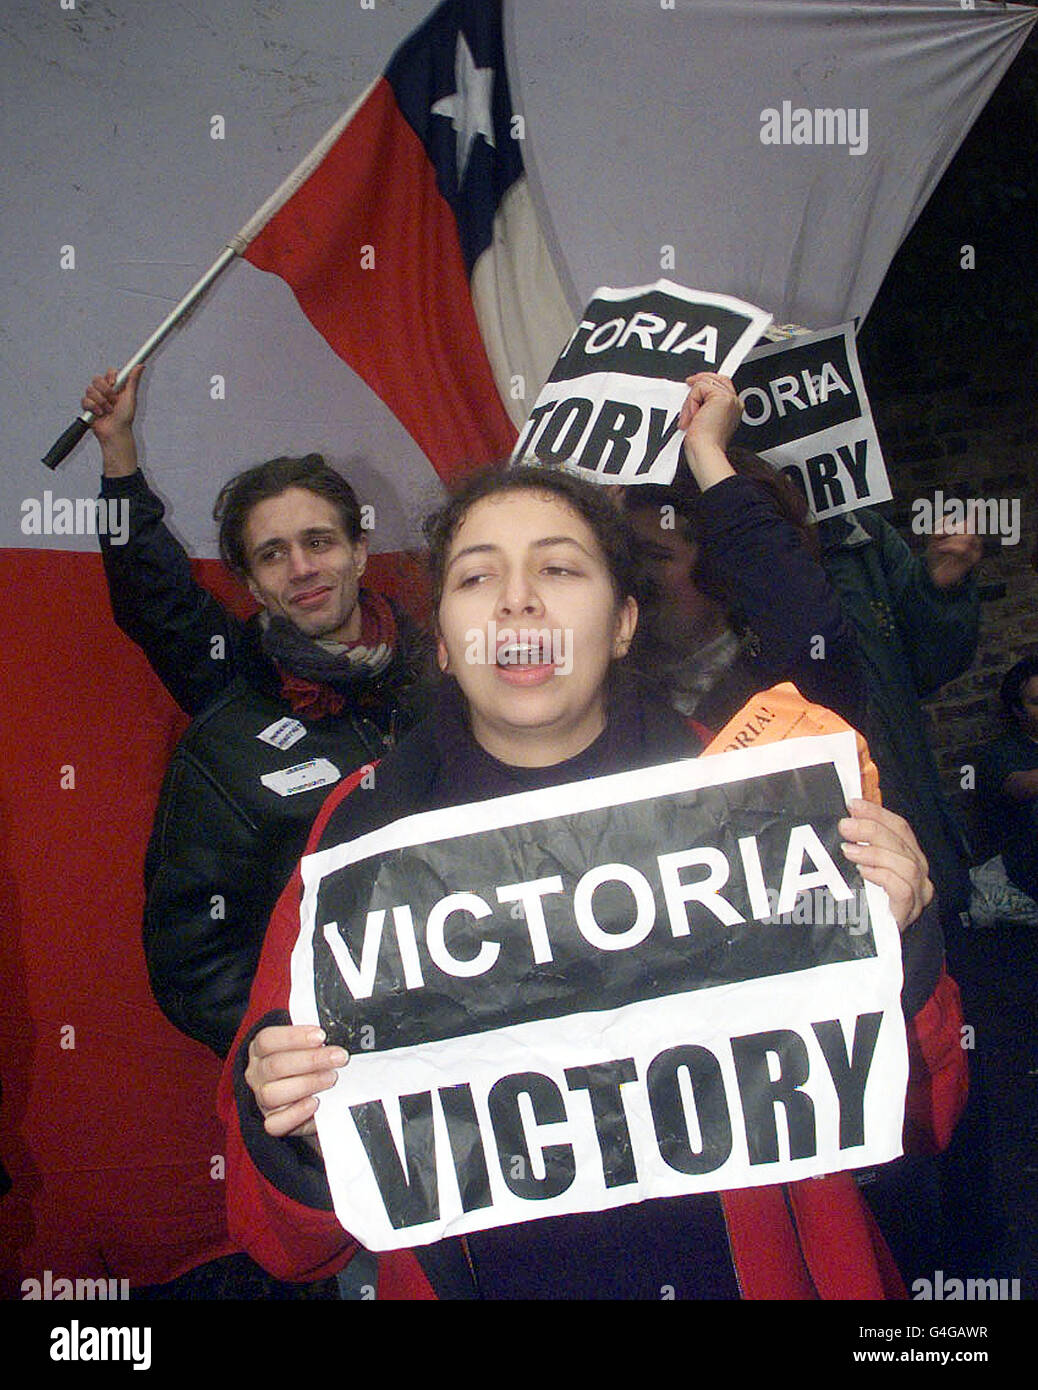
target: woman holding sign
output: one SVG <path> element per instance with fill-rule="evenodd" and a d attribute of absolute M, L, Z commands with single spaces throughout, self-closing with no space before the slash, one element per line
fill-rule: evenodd
<path fill-rule="evenodd" d="M 228 1196 L 232 1234 L 281 1278 L 316 1279 L 342 1269 L 358 1243 L 336 1219 L 313 1120 L 319 1104 L 350 1058 L 339 1042 L 349 1036 L 356 1069 L 431 1039 L 442 1074 L 434 1119 L 432 1090 L 398 1096 L 403 1145 L 380 1099 L 351 1107 L 393 1229 L 378 1263 L 380 1297 L 903 1297 L 898 1271 L 848 1171 L 800 1182 L 678 1195 L 617 1205 L 617 1190 L 636 1181 L 630 1115 L 646 1072 L 630 1058 L 566 1069 L 566 1084 L 594 1120 L 607 1199 L 534 1220 L 515 1216 L 572 1187 L 576 1143 L 557 1143 L 549 1127 L 569 1119 L 558 1086 L 523 1062 L 476 1105 L 473 1085 L 447 1083 L 452 1020 L 470 1057 L 481 1060 L 490 1046 L 478 1010 L 492 1007 L 515 1024 L 524 1006 L 549 1029 L 557 1024 L 544 989 L 566 973 L 546 907 L 563 892 L 561 876 L 497 888 L 498 910 L 471 892 L 446 897 L 424 916 L 393 907 L 396 983 L 386 992 L 387 910 L 364 913 L 359 895 L 407 854 L 362 859 L 360 845 L 417 814 L 473 804 L 485 818 L 517 791 L 572 798 L 593 779 L 689 759 L 699 744 L 676 712 L 644 694 L 623 666 L 637 624 L 639 579 L 632 534 L 599 490 L 565 474 L 518 470 L 476 478 L 433 519 L 429 529 L 440 667 L 449 677 L 435 718 L 420 726 L 379 764 L 345 780 L 326 804 L 308 842 L 311 855 L 359 846 L 332 889 L 342 899 L 312 951 L 330 964 L 317 994 L 357 1004 L 343 1030 L 288 1024 L 290 957 L 300 932 L 302 872 L 288 885 L 272 920 L 250 1004 L 221 1085 L 221 1108 L 229 1129 Z M 837 827 L 846 860 L 886 891 L 903 938 L 912 1071 L 907 1122 L 936 1144 L 946 1139 L 961 1100 L 963 1071 L 956 989 L 944 974 L 925 861 L 907 824 L 867 801 L 855 801 Z M 687 455 L 702 487 L 732 472 L 723 451 L 740 413 L 731 381 L 706 372 L 693 379 L 683 414 Z M 650 910 L 636 937 L 581 925 L 588 977 L 567 981 L 589 1009 L 607 1009 L 619 977 L 641 948 L 654 926 Z M 760 741 L 845 727 L 789 690 L 765 710 Z M 435 865 L 422 871 L 437 890 L 480 872 L 459 816 L 457 826 L 437 831 Z M 429 1237 L 452 1162 L 465 1239 Z M 731 1131 L 721 1086 L 695 1093 L 704 1152 L 713 1126 Z M 664 1078 L 656 1056 L 646 1079 L 659 1136 L 666 1089 L 680 1110 L 678 1072 Z M 691 1172 L 699 1159 L 684 1120 L 683 1135 L 668 1138 L 670 1168 Z M 444 903 L 462 901 L 480 926 L 445 930 Z M 699 885 L 716 918 L 744 924 L 748 917 Z M 558 846 L 527 840 L 525 851 L 550 861 Z M 858 1033 L 841 1071 L 845 1082 L 860 1061 Z M 692 1064 L 714 1062 L 702 1048 L 676 1049 Z M 331 874 L 303 901 L 303 916 L 332 882 Z M 604 845 L 613 813 L 595 811 Z M 686 949 L 678 926 L 662 950 Z M 616 807 L 637 830 L 639 809 Z M 584 853 L 583 840 L 571 834 L 567 852 Z M 381 989 L 384 1014 L 367 1013 Z M 494 1219 L 499 1196 L 511 1209 Z M 315 909 L 331 915 L 332 896 Z"/>

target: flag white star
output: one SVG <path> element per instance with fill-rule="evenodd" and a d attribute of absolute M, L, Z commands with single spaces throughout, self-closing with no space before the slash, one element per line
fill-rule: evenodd
<path fill-rule="evenodd" d="M 491 108 L 494 68 L 477 68 L 463 33 L 459 31 L 455 57 L 455 93 L 436 101 L 431 109 L 432 114 L 449 117 L 457 134 L 457 155 L 458 187 L 463 183 L 472 147 L 478 135 L 482 135 L 491 147 L 495 145 Z"/>

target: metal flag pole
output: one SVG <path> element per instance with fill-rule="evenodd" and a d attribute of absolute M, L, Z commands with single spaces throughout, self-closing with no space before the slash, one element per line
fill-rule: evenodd
<path fill-rule="evenodd" d="M 224 248 L 217 259 L 176 306 L 158 328 L 122 367 L 116 378 L 115 389 L 121 388 L 133 368 L 146 360 L 175 327 L 181 322 L 235 256 L 240 255 L 281 207 L 321 162 L 377 83 L 377 78 L 327 130 L 313 147 Z M 60 436 L 41 461 L 54 470 L 88 431 L 94 419 L 93 412 L 83 411 Z"/>
<path fill-rule="evenodd" d="M 121 388 L 133 368 L 146 360 L 167 336 L 184 318 L 237 253 L 234 247 L 227 245 L 218 258 L 175 307 L 158 328 L 130 358 L 118 373 L 115 384 L 116 389 Z M 95 417 L 92 411 L 83 411 L 61 435 L 41 461 L 51 469 L 55 469 L 88 431 Z"/>

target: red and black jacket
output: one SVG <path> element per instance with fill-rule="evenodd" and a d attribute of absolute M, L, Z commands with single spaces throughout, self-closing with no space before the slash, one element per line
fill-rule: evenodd
<path fill-rule="evenodd" d="M 301 881 L 298 869 L 279 901 L 268 932 L 246 1019 L 231 1051 L 220 1086 L 220 1110 L 228 1129 L 227 1182 L 230 1231 L 261 1264 L 282 1279 L 306 1280 L 326 1277 L 343 1268 L 359 1246 L 335 1218 L 323 1166 L 304 1141 L 272 1139 L 267 1133 L 244 1076 L 250 1040 L 263 1026 L 288 1022 L 289 960 L 297 934 Z M 743 1298 L 904 1298 L 901 1276 L 850 1172 L 781 1185 L 720 1193 L 732 1264 Z M 947 1143 L 966 1098 L 966 1065 L 960 1037 L 962 1018 L 957 988 L 945 971 L 934 905 L 902 936 L 906 984 L 902 996 L 908 1032 L 910 1067 L 904 1138 L 908 1152 L 935 1152 Z M 307 852 L 342 841 L 344 822 L 350 838 L 443 800 L 443 788 L 452 784 L 434 729 L 423 724 L 380 764 L 378 796 L 351 795 L 363 775 L 359 772 L 336 788 L 312 829 Z M 430 1247 L 378 1256 L 378 1297 L 413 1298 L 473 1296 L 473 1280 L 464 1241 L 444 1241 Z M 808 703 L 788 684 L 756 696 L 712 742 L 705 753 L 847 728 L 837 715 Z M 649 710 L 646 729 L 623 728 L 628 765 L 638 765 L 639 742 L 658 764 L 677 757 L 673 724 Z M 878 799 L 876 774 L 863 741 L 858 740 L 865 795 Z M 454 803 L 480 799 L 463 783 L 455 784 Z"/>

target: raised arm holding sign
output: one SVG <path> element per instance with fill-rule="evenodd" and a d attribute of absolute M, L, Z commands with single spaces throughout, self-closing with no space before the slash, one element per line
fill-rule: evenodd
<path fill-rule="evenodd" d="M 714 373 L 702 372 L 688 378 L 689 393 L 679 415 L 679 427 L 684 433 L 684 456 L 702 491 L 727 477 L 734 476 L 735 471 L 728 459 L 725 449 L 741 418 L 741 404 L 731 379 Z"/>
<path fill-rule="evenodd" d="M 929 1108 L 946 1128 L 956 1109 L 961 1060 L 946 1048 L 957 1014 L 927 911 L 927 870 L 908 826 L 874 806 L 843 807 L 857 775 L 852 755 L 799 755 L 790 743 L 744 774 L 731 754 L 699 764 L 685 724 L 625 676 L 623 663 L 637 619 L 638 581 L 629 533 L 602 496 L 565 474 L 520 472 L 475 482 L 439 516 L 432 533 L 441 668 L 452 678 L 436 714 L 380 763 L 371 792 L 352 780 L 324 807 L 302 866 L 275 913 L 246 1021 L 233 1048 L 220 1094 L 228 1126 L 231 1227 L 262 1263 L 296 1277 L 317 1277 L 342 1265 L 357 1235 L 387 1255 L 382 1268 L 404 1294 L 454 1296 L 470 1272 L 480 1296 L 657 1296 L 666 1283 L 682 1297 L 881 1296 L 898 1292 L 897 1273 L 850 1177 L 833 1170 L 899 1150 L 906 1068 L 897 928 L 879 900 L 865 901 L 861 879 L 886 886 L 905 940 L 907 1011 L 922 1019 Z M 764 698 L 747 716 L 761 740 L 840 727 L 789 692 Z M 715 382 L 699 391 L 700 442 L 709 456 L 728 389 Z M 826 1209 L 828 1236 L 803 1234 L 796 1213 L 803 1202 Z M 318 1112 L 328 1173 L 298 1144 Z M 776 1268 L 774 1251 L 804 1242 L 803 1255 Z M 833 1174 L 803 1189 L 773 1184 L 819 1172 Z M 451 1261 L 451 1232 L 466 1232 L 465 1257 Z M 290 951 L 294 1026 L 287 1026 Z M 614 1243 L 626 1253 L 619 1263 L 602 1255 Z M 751 734 L 729 729 L 736 749 Z"/>

